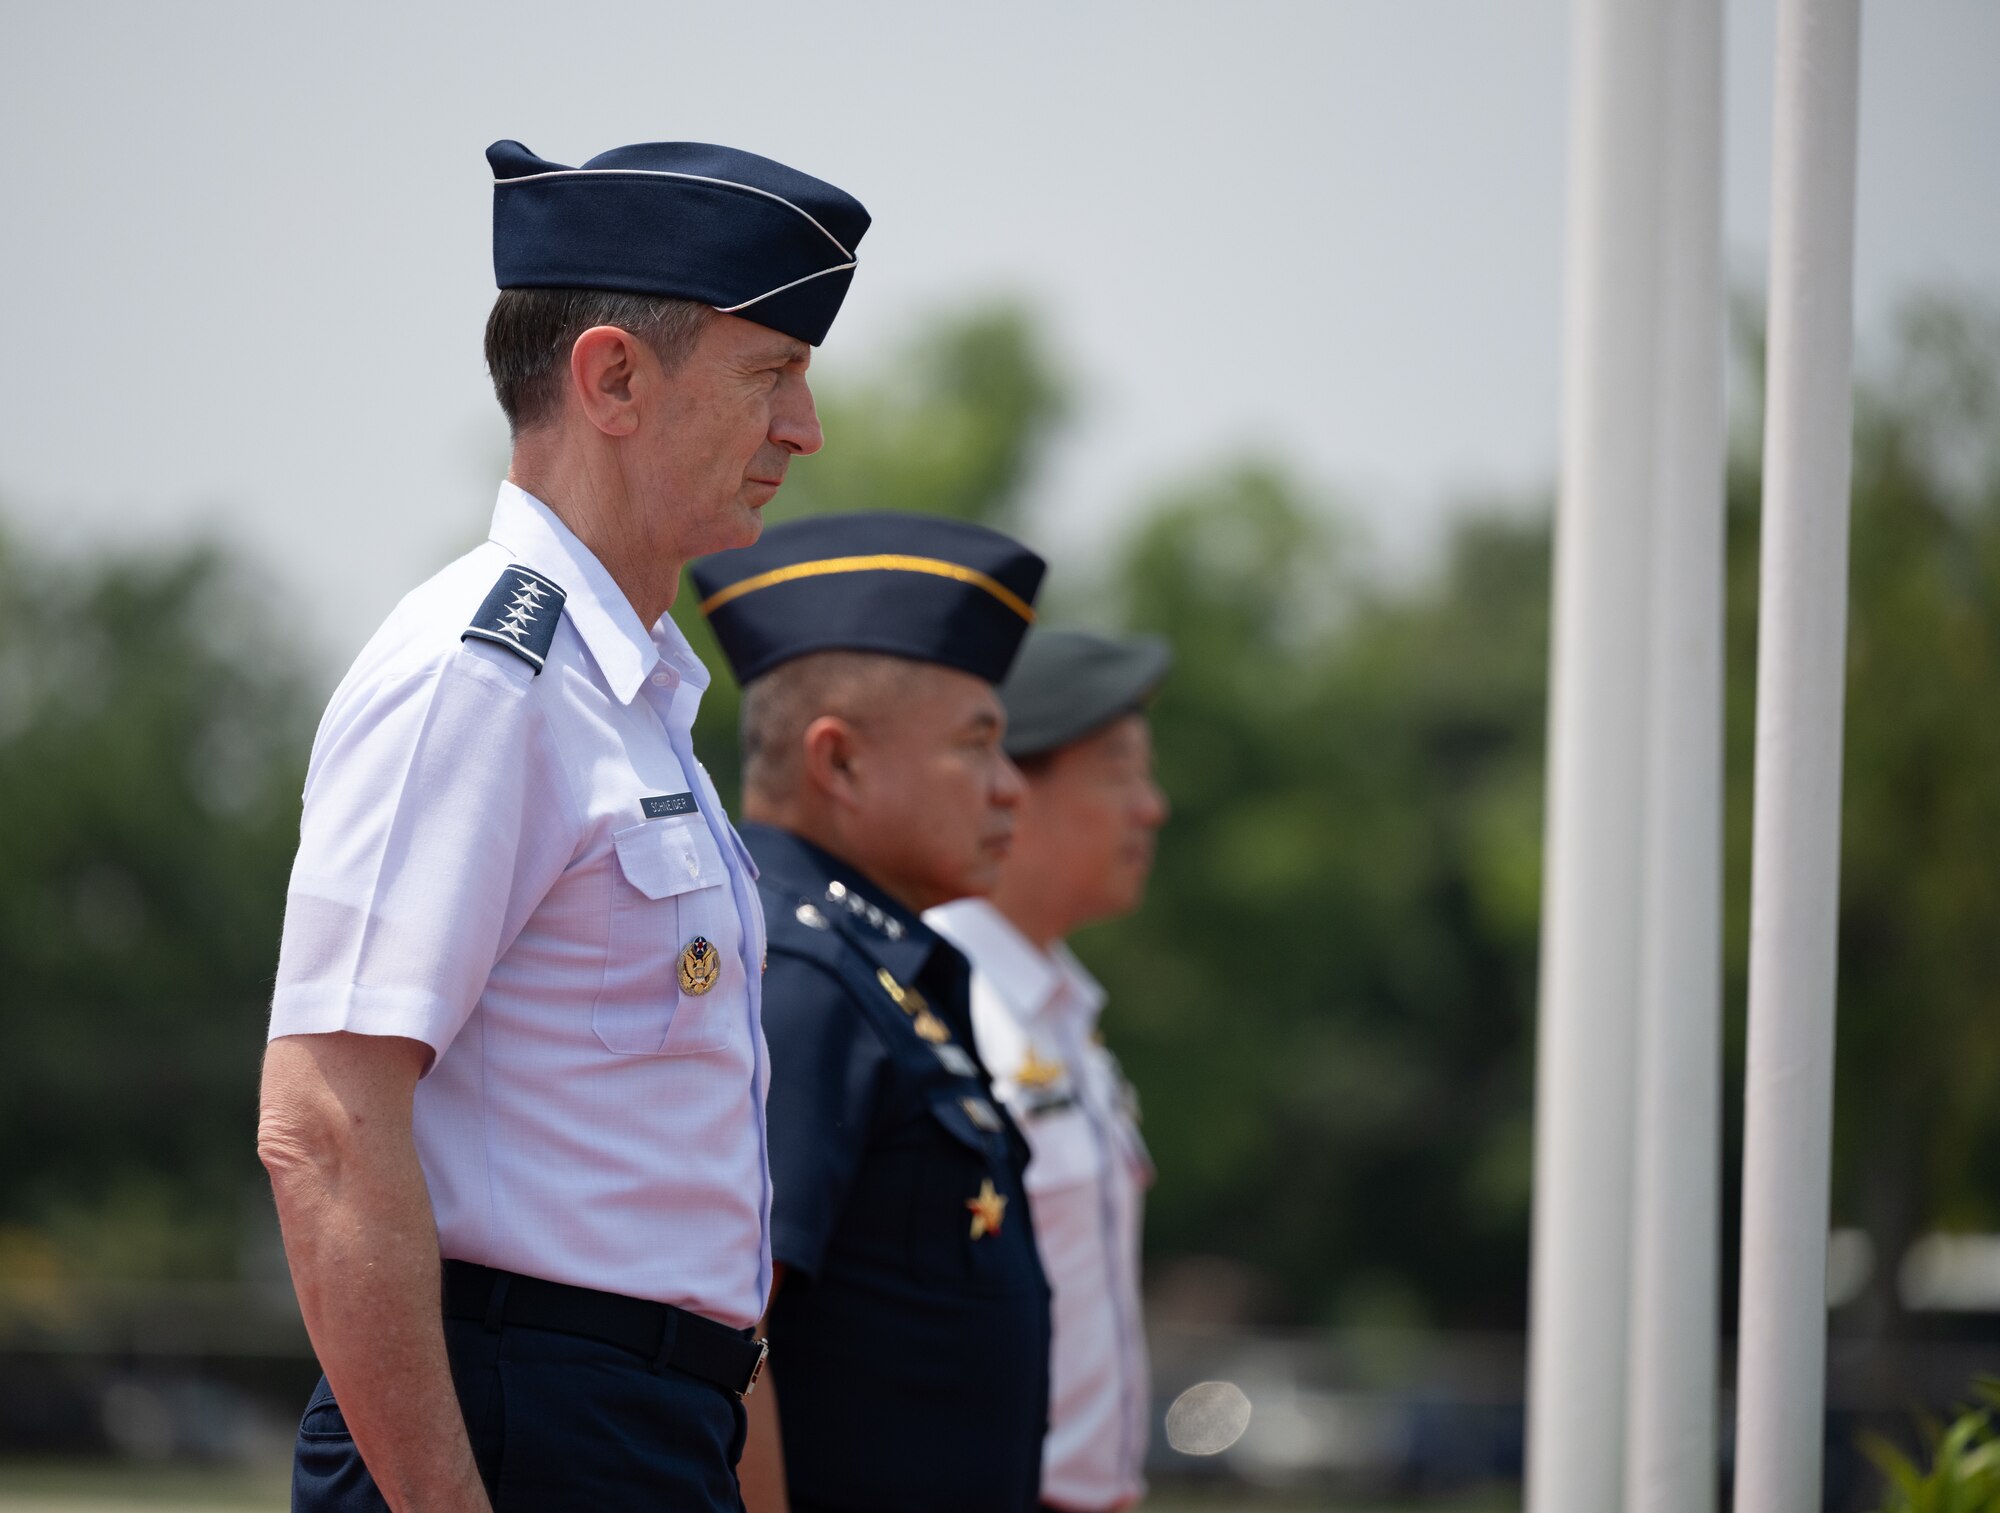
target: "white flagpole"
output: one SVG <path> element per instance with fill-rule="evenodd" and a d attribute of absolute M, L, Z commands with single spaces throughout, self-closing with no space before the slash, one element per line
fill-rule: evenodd
<path fill-rule="evenodd" d="M 1852 296 L 1859 55 L 1859 0 L 1780 0 L 1778 22 L 1753 867 L 1736 1485 L 1738 1513 L 1815 1513 L 1820 1508 L 1825 1344 L 1825 1256 L 1828 1218 L 1852 414 Z"/>
<path fill-rule="evenodd" d="M 1651 0 L 1578 0 L 1573 10 L 1563 357 L 1563 435 L 1557 509 L 1536 1112 L 1527 1480 L 1529 1513 L 1609 1513 L 1621 1495 L 1625 1408 L 1634 1041 L 1636 1026 L 1649 503 L 1653 489 L 1661 19 Z"/>
<path fill-rule="evenodd" d="M 1630 1386 L 1624 1513 L 1712 1513 L 1715 1504 L 1720 1193 L 1724 503 L 1722 172 L 1722 0 L 1680 0 L 1666 9 L 1660 304 L 1660 382 L 1657 413 L 1640 1003 Z"/>

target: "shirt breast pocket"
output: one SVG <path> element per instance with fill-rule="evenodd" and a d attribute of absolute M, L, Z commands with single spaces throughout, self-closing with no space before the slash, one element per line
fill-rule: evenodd
<path fill-rule="evenodd" d="M 606 1049 L 621 1055 L 682 1055 L 717 1049 L 729 1040 L 744 983 L 729 872 L 702 816 L 690 815 L 649 822 L 619 832 L 613 836 L 616 874 L 612 880 L 604 977 L 591 1017 L 594 1031 Z M 707 942 L 706 967 L 714 969 L 710 980 L 698 961 L 683 984 L 682 957 L 698 936 Z"/>
<path fill-rule="evenodd" d="M 938 1093 L 929 1098 L 926 1141 L 910 1219 L 909 1258 L 918 1281 L 947 1291 L 1001 1294 L 1019 1292 L 1040 1279 L 1032 1260 L 1031 1219 L 1019 1203 L 1005 1134 L 984 1130 L 972 1106 L 986 1102 L 968 1082 L 962 1094 Z"/>

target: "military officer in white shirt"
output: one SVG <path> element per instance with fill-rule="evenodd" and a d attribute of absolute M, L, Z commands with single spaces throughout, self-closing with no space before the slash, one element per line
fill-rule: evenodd
<path fill-rule="evenodd" d="M 1141 1499 L 1149 1420 L 1149 1379 L 1140 1302 L 1140 1246 L 1143 1194 L 1154 1173 L 1138 1128 L 1137 1101 L 1097 1028 L 1105 994 L 1064 943 L 1074 929 L 1133 911 L 1141 899 L 1168 802 L 1154 780 L 1147 703 L 1168 671 L 1169 649 L 1159 640 L 1036 628 L 999 691 L 1009 719 L 1004 745 L 1027 779 L 1011 848 L 992 896 L 942 905 L 924 918 L 973 963 L 972 1018 L 978 1051 L 1031 1147 L 1025 1183 L 1036 1238 L 1053 1294 L 1050 1424 L 1043 1448 L 1041 1495 L 1045 1508 L 1084 1513 L 1129 1507 Z"/>
<path fill-rule="evenodd" d="M 496 303 L 487 326 L 487 359 L 515 444 L 488 541 L 410 593 L 366 646 L 328 705 L 311 758 L 271 1016 L 259 1131 L 301 1308 L 325 1374 L 302 1419 L 295 1456 L 293 1509 L 481 1513 L 741 1508 L 735 1473 L 771 1282 L 760 977 L 765 940 L 753 869 L 688 736 L 708 675 L 667 615 L 687 558 L 751 543 L 792 459 L 822 442 L 805 371 L 845 294 L 868 213 L 840 189 L 754 154 L 688 142 L 622 147 L 572 169 L 505 141 L 494 146 Z"/>

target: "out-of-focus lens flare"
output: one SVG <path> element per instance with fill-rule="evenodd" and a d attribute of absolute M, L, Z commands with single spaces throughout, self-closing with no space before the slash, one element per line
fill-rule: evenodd
<path fill-rule="evenodd" d="M 1168 1410 L 1164 1424 L 1170 1447 L 1184 1454 L 1205 1456 L 1221 1453 L 1234 1445 L 1246 1430 L 1253 1409 L 1247 1395 L 1233 1383 L 1212 1381 L 1193 1385 L 1180 1394 Z"/>

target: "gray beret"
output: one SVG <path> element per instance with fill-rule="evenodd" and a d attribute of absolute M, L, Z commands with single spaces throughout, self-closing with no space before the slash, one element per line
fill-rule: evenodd
<path fill-rule="evenodd" d="M 1077 630 L 1030 630 L 1008 676 L 997 688 L 1009 718 L 1004 747 L 1012 757 L 1038 756 L 1069 744 L 1142 707 L 1165 678 L 1172 661 L 1167 642 L 1155 636 L 1113 637 Z"/>

